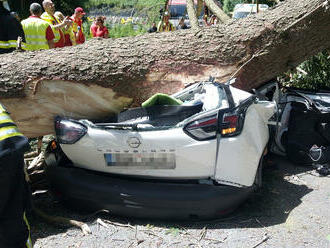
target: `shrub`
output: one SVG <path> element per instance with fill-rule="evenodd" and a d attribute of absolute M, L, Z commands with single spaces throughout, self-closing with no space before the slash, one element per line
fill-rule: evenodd
<path fill-rule="evenodd" d="M 304 62 L 298 67 L 308 74 L 306 74 L 299 70 L 290 77 L 286 76 L 287 80 L 284 82 L 285 85 L 297 88 L 315 90 L 322 90 L 320 89 L 330 90 L 330 57 L 328 51 L 324 51 L 314 56 Z"/>

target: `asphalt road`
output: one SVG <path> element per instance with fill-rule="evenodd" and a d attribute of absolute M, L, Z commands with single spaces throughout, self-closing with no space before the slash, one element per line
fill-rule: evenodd
<path fill-rule="evenodd" d="M 83 221 L 89 225 L 93 234 L 85 235 L 79 229 L 71 227 L 58 227 L 44 222 L 37 217 L 31 218 L 32 238 L 35 243 L 35 248 L 43 247 L 76 248 L 88 248 L 119 247 L 123 248 L 134 247 L 244 247 L 252 248 L 259 247 L 313 247 L 321 248 L 330 247 L 330 177 L 320 177 L 311 168 L 301 167 L 296 167 L 283 158 L 274 156 L 264 170 L 262 189 L 253 195 L 239 208 L 232 214 L 221 219 L 201 222 L 160 222 L 149 220 L 137 220 L 114 217 L 106 213 L 101 213 L 94 215 L 77 214 L 75 210 L 68 210 L 55 201 L 47 194 L 43 194 L 34 196 L 35 205 L 48 213 Z M 107 226 L 98 224 L 98 219 L 103 221 Z"/>

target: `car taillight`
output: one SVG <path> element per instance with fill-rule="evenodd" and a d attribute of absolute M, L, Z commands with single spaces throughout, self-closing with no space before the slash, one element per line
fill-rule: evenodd
<path fill-rule="evenodd" d="M 221 125 L 222 127 L 221 131 L 221 135 L 224 137 L 228 137 L 235 136 L 241 133 L 243 126 L 244 120 L 244 116 L 241 114 L 225 113 L 223 117 L 223 120 Z"/>
<path fill-rule="evenodd" d="M 86 134 L 87 130 L 87 128 L 82 124 L 68 120 L 62 119 L 58 119 L 56 120 L 55 121 L 55 130 L 57 138 L 59 143 L 66 144 L 73 144 Z"/>
<path fill-rule="evenodd" d="M 197 140 L 206 140 L 215 138 L 218 127 L 218 119 L 216 114 L 212 116 L 199 119 L 187 124 L 183 129 L 186 134 Z"/>

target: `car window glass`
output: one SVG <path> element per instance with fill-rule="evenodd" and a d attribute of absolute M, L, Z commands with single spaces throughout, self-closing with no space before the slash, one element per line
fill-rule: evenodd
<path fill-rule="evenodd" d="M 253 14 L 253 12 L 238 12 L 234 13 L 234 16 L 233 16 L 235 19 L 244 18 L 251 14 Z"/>
<path fill-rule="evenodd" d="M 204 88 L 205 89 L 205 93 L 203 97 L 203 109 L 206 111 L 218 108 L 227 103 L 227 98 L 225 93 L 223 89 L 218 87 L 215 85 L 211 84 L 207 84 Z"/>
<path fill-rule="evenodd" d="M 236 106 L 239 105 L 239 102 L 245 100 L 251 96 L 252 94 L 249 93 L 245 91 L 243 91 L 234 87 L 230 86 L 230 90 L 231 92 Z"/>

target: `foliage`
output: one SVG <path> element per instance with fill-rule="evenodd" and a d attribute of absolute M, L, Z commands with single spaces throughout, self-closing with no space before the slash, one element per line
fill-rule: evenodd
<path fill-rule="evenodd" d="M 305 89 L 317 90 L 324 89 L 330 90 L 330 57 L 328 51 L 324 51 L 314 56 L 308 60 L 302 63 L 299 67 L 308 74 L 305 75 L 304 73 L 298 71 L 298 72 L 294 74 L 284 83 L 288 86 Z"/>
<path fill-rule="evenodd" d="M 240 0 L 224 0 L 223 6 L 223 10 L 226 14 L 230 14 L 233 10 L 236 4 L 242 3 L 244 1 Z"/>
<path fill-rule="evenodd" d="M 133 24 L 129 23 L 127 24 L 117 24 L 110 28 L 109 31 L 109 37 L 113 38 L 117 38 L 129 36 L 134 36 L 145 33 L 146 31 L 146 29 L 141 25 L 137 25 L 133 26 Z"/>
<path fill-rule="evenodd" d="M 130 23 L 122 24 L 118 24 L 110 25 L 109 23 L 105 23 L 105 25 L 108 29 L 110 38 L 117 38 L 131 36 L 135 36 L 141 34 L 146 33 L 147 29 L 147 28 L 140 24 L 134 24 Z M 92 24 L 92 22 L 87 20 L 88 21 L 83 22 L 83 28 L 85 36 L 87 40 L 92 38 L 92 34 L 90 32 L 90 28 Z"/>
<path fill-rule="evenodd" d="M 66 16 L 67 15 L 71 16 L 74 12 L 74 9 L 77 7 L 85 6 L 83 5 L 89 1 L 87 0 L 69 0 L 71 1 L 65 0 L 53 0 L 54 4 L 55 2 L 56 10 L 63 12 L 62 13 Z"/>
<path fill-rule="evenodd" d="M 60 11 L 65 15 L 72 15 L 74 11 L 75 7 L 82 6 L 90 0 L 53 0 L 54 3 L 56 7 L 56 10 Z M 10 1 L 9 2 L 10 6 L 14 11 L 18 12 L 23 19 L 29 16 L 29 7 L 31 3 L 36 2 L 40 4 L 42 4 L 42 0 L 12 0 Z"/>
<path fill-rule="evenodd" d="M 83 32 L 87 41 L 89 39 L 92 38 L 92 36 L 90 32 L 90 28 L 93 22 L 88 20 L 84 21 L 83 20 L 82 26 L 83 24 Z"/>
<path fill-rule="evenodd" d="M 90 0 L 84 5 L 89 8 L 92 7 L 96 7 L 104 5 L 107 5 L 112 8 L 116 7 L 121 9 L 128 8 L 134 8 L 138 10 L 140 10 L 144 8 L 148 8 L 154 6 L 164 5 L 165 1 L 166 0 Z"/>

